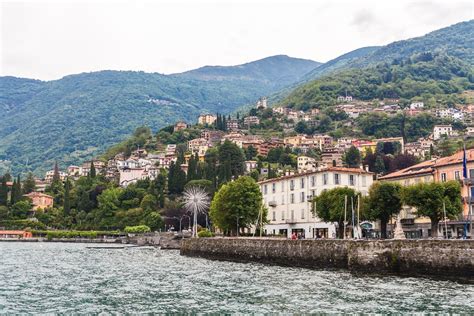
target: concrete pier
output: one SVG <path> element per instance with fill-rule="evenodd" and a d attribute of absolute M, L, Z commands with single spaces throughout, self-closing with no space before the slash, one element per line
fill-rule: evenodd
<path fill-rule="evenodd" d="M 375 273 L 384 274 L 388 273 L 412 276 L 435 276 L 452 278 L 474 282 L 474 240 L 376 240 L 372 241 L 360 240 L 296 240 L 261 238 L 199 238 L 182 240 L 181 249 L 181 255 L 196 256 L 211 259 L 244 262 L 252 261 L 272 264 L 319 269 L 347 269 L 356 273 Z"/>

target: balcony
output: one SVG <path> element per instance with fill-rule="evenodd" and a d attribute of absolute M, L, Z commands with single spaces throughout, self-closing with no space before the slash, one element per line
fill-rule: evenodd
<path fill-rule="evenodd" d="M 286 219 L 285 222 L 287 224 L 295 224 L 297 222 L 296 219 Z"/>
<path fill-rule="evenodd" d="M 465 201 L 465 203 L 474 204 L 474 198 L 473 196 L 467 197 L 468 196 L 463 196 L 462 199 L 463 204 Z"/>
<path fill-rule="evenodd" d="M 276 207 L 277 206 L 277 202 L 275 201 L 269 201 L 268 204 L 270 207 Z"/>
<path fill-rule="evenodd" d="M 474 186 L 474 178 L 466 178 L 468 179 L 463 179 L 462 181 L 464 185 L 470 186 Z"/>

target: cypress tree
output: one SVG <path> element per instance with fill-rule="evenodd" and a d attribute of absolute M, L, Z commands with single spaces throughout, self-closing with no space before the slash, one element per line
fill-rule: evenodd
<path fill-rule="evenodd" d="M 27 177 L 23 184 L 23 194 L 27 194 L 32 192 L 35 191 L 36 187 L 35 178 L 34 180 L 34 175 L 30 172 Z"/>
<path fill-rule="evenodd" d="M 0 205 L 7 206 L 8 202 L 8 190 L 7 181 L 5 176 L 4 175 L 1 179 L 0 186 Z"/>
<path fill-rule="evenodd" d="M 193 155 L 191 155 L 190 160 L 189 158 L 187 177 L 187 182 L 188 182 L 195 179 L 196 177 L 196 171 L 197 163 Z"/>
<path fill-rule="evenodd" d="M 64 213 L 65 215 L 69 215 L 70 211 L 70 197 L 71 183 L 67 177 L 65 184 L 64 198 L 63 207 Z"/>
<path fill-rule="evenodd" d="M 11 192 L 11 199 L 10 197 L 11 203 L 12 205 L 21 200 L 22 195 L 21 184 L 21 180 L 19 175 L 18 174 L 17 179 L 14 180 Z"/>
<path fill-rule="evenodd" d="M 60 176 L 59 169 L 57 161 L 56 160 L 54 167 L 54 171 L 52 181 L 52 185 L 59 183 L 61 181 Z"/>
<path fill-rule="evenodd" d="M 96 177 L 96 170 L 94 164 L 94 163 L 92 160 L 91 162 L 89 175 L 91 179 L 92 177 L 92 179 Z"/>
<path fill-rule="evenodd" d="M 171 194 L 175 193 L 175 167 L 176 169 L 174 161 L 172 161 L 169 168 L 168 173 L 168 192 Z"/>

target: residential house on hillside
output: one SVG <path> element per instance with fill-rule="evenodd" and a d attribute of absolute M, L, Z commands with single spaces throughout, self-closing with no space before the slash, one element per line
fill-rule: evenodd
<path fill-rule="evenodd" d="M 450 125 L 435 125 L 433 129 L 433 140 L 438 140 L 445 136 L 448 137 L 452 135 L 453 131 L 452 126 Z"/>
<path fill-rule="evenodd" d="M 51 183 L 53 179 L 54 175 L 54 170 L 50 170 L 46 172 L 44 180 L 47 183 Z M 66 177 L 67 177 L 67 173 L 63 172 L 64 171 L 59 171 L 59 176 L 61 181 L 65 181 Z"/>
<path fill-rule="evenodd" d="M 204 151 L 204 154 L 212 145 L 207 139 L 203 138 L 199 138 L 195 139 L 188 141 L 188 150 L 193 153 Z"/>
<path fill-rule="evenodd" d="M 234 131 L 240 130 L 239 129 L 239 123 L 237 119 L 230 119 L 226 121 L 226 124 L 227 130 Z"/>
<path fill-rule="evenodd" d="M 261 97 L 257 102 L 256 104 L 256 108 L 259 109 L 266 109 L 267 107 L 267 99 L 266 97 Z"/>
<path fill-rule="evenodd" d="M 298 174 L 292 174 L 277 178 L 265 180 L 258 183 L 262 193 L 264 205 L 268 208 L 267 223 L 264 227 L 265 233 L 271 235 L 282 235 L 289 238 L 293 233 L 301 234 L 307 238 L 314 238 L 318 236 L 325 238 L 335 238 L 337 229 L 339 229 L 335 223 L 324 222 L 312 213 L 312 198 L 319 195 L 323 190 L 330 189 L 337 187 L 349 187 L 361 192 L 362 195 L 366 195 L 373 181 L 372 173 L 360 169 L 336 167 L 330 167 L 310 172 Z"/>
<path fill-rule="evenodd" d="M 216 115 L 208 114 L 201 114 L 198 118 L 198 123 L 204 125 L 212 125 L 217 120 L 217 116 Z"/>
<path fill-rule="evenodd" d="M 311 157 L 305 156 L 298 156 L 297 159 L 297 167 L 298 173 L 299 173 L 317 170 L 316 169 L 316 159 Z"/>
<path fill-rule="evenodd" d="M 321 154 L 321 159 L 322 163 L 327 165 L 330 166 L 341 166 L 342 164 L 342 158 L 344 153 L 345 152 L 335 147 L 331 148 L 328 147 L 323 150 Z"/>
<path fill-rule="evenodd" d="M 347 96 L 347 95 L 345 96 L 338 96 L 337 99 L 338 102 L 351 102 L 353 101 L 353 97 L 351 96 Z"/>
<path fill-rule="evenodd" d="M 411 110 L 422 109 L 424 108 L 424 103 L 422 102 L 412 102 L 409 107 Z"/>
<path fill-rule="evenodd" d="M 213 144 L 218 144 L 221 140 L 225 133 L 225 132 L 217 130 L 203 130 L 201 133 L 201 138 L 204 138 L 209 141 Z"/>
<path fill-rule="evenodd" d="M 178 121 L 174 126 L 174 127 L 173 131 L 175 132 L 186 129 L 187 127 L 187 123 L 183 121 Z"/>
<path fill-rule="evenodd" d="M 33 207 L 33 210 L 36 211 L 40 209 L 43 210 L 47 209 L 52 208 L 54 203 L 54 199 L 52 196 L 39 192 L 32 192 L 28 194 L 23 195 L 26 197 L 30 199 L 32 203 Z"/>
<path fill-rule="evenodd" d="M 248 126 L 254 125 L 256 125 L 260 124 L 260 119 L 256 116 L 249 116 L 244 118 L 244 125 L 250 127 Z"/>

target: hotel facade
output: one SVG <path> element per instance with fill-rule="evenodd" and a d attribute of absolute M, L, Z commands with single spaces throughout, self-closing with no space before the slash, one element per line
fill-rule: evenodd
<path fill-rule="evenodd" d="M 264 204 L 268 208 L 267 223 L 264 227 L 265 234 L 270 235 L 282 235 L 289 238 L 294 233 L 301 234 L 308 238 L 312 238 L 319 236 L 326 238 L 335 238 L 336 234 L 337 225 L 333 223 L 324 222 L 312 213 L 312 198 L 319 195 L 322 191 L 339 187 L 349 187 L 359 192 L 363 195 L 367 195 L 369 188 L 373 182 L 373 174 L 362 169 L 337 167 L 327 167 L 314 171 L 303 173 L 286 175 L 278 178 L 270 179 L 259 182 L 260 189 L 262 193 Z"/>

